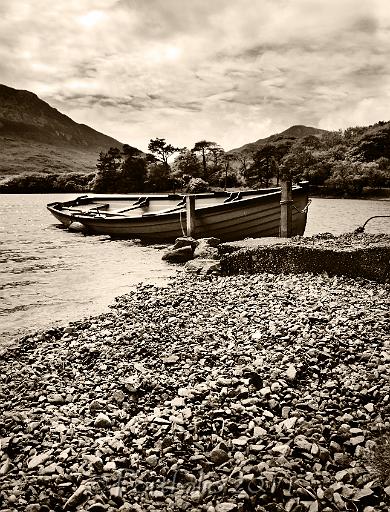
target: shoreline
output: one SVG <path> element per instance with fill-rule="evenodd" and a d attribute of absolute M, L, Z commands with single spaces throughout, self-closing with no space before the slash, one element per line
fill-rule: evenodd
<path fill-rule="evenodd" d="M 365 460 L 379 434 L 390 427 L 387 416 L 390 410 L 390 337 L 388 331 L 389 285 L 365 280 L 312 274 L 285 275 L 265 274 L 207 277 L 180 275 L 171 279 L 164 288 L 140 283 L 133 292 L 117 298 L 110 312 L 38 333 L 1 355 L 0 478 L 4 510 L 37 510 L 66 509 L 142 511 L 163 510 L 245 511 L 255 507 L 312 510 L 338 510 L 342 503 L 359 507 L 374 506 L 376 511 L 388 510 L 389 496 Z"/>

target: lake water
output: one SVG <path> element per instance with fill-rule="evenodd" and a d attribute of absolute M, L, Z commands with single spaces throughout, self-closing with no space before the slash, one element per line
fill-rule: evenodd
<path fill-rule="evenodd" d="M 116 296 L 126 293 L 139 282 L 162 283 L 177 272 L 176 268 L 161 260 L 161 249 L 145 246 L 133 241 L 114 241 L 105 236 L 88 237 L 80 233 L 60 229 L 58 221 L 46 210 L 46 203 L 76 197 L 73 194 L 0 195 L 0 344 L 10 342 L 17 335 L 29 330 L 35 330 L 58 323 L 62 325 L 68 321 L 104 312 Z"/>
<path fill-rule="evenodd" d="M 23 333 L 104 312 L 116 296 L 126 293 L 140 281 L 162 285 L 177 269 L 161 260 L 161 248 L 146 246 L 130 241 L 114 241 L 104 236 L 90 237 L 58 228 L 57 222 L 46 209 L 46 203 L 71 197 L 75 194 L 0 195 L 0 344 L 9 343 Z M 306 236 L 324 232 L 339 234 L 353 230 L 373 215 L 390 215 L 390 201 L 327 199 L 314 198 L 310 206 Z M 381 232 L 390 233 L 390 219 L 375 219 L 367 225 L 366 232 Z"/>

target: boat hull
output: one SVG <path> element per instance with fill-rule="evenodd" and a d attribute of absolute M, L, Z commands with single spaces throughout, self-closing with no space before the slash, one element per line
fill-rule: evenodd
<path fill-rule="evenodd" d="M 262 193 L 245 196 L 240 200 L 208 206 L 206 199 L 195 211 L 194 225 L 196 238 L 209 237 L 213 236 L 225 241 L 232 241 L 252 237 L 279 236 L 280 228 L 280 203 L 281 195 L 279 190 L 268 193 Z M 161 242 L 172 241 L 181 236 L 186 236 L 186 209 L 170 213 L 140 214 L 133 216 L 91 216 L 87 214 L 70 213 L 52 208 L 48 205 L 49 210 L 58 220 L 67 226 L 76 221 L 82 224 L 89 233 L 108 235 L 119 238 L 131 238 L 154 242 Z M 293 196 L 294 206 L 292 210 L 292 235 L 303 235 L 305 229 L 307 214 L 300 211 L 305 208 L 308 199 L 305 187 L 295 186 L 293 190 Z"/>

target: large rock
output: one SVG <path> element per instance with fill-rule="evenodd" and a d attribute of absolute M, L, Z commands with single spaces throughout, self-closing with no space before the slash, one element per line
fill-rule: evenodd
<path fill-rule="evenodd" d="M 208 237 L 206 238 L 202 238 L 197 240 L 197 246 L 201 245 L 205 245 L 216 248 L 220 245 L 221 241 L 219 238 L 213 237 Z"/>
<path fill-rule="evenodd" d="M 194 251 L 194 258 L 213 259 L 219 259 L 219 252 L 217 248 L 220 243 L 220 241 L 218 238 L 211 237 L 207 238 L 203 238 L 198 240 L 197 245 Z"/>
<path fill-rule="evenodd" d="M 88 487 L 84 485 L 80 485 L 78 488 L 71 496 L 67 501 L 64 506 L 65 510 L 72 509 L 76 508 L 83 500 L 85 495 L 88 491 Z"/>
<path fill-rule="evenodd" d="M 185 270 L 192 273 L 203 275 L 207 275 L 213 273 L 220 273 L 220 265 L 219 261 L 212 259 L 208 259 L 198 258 L 191 261 L 188 261 L 185 266 Z"/>
<path fill-rule="evenodd" d="M 34 456 L 28 463 L 28 469 L 33 469 L 40 465 L 45 463 L 50 458 L 52 454 L 52 449 Z"/>
<path fill-rule="evenodd" d="M 219 254 L 218 249 L 210 246 L 203 246 L 203 245 L 197 247 L 194 252 L 194 258 L 211 259 L 215 260 L 219 260 Z"/>
<path fill-rule="evenodd" d="M 198 245 L 198 241 L 195 239 L 191 237 L 180 237 L 175 240 L 175 244 L 170 248 L 174 250 L 184 247 L 190 246 L 194 250 L 197 245 Z"/>
<path fill-rule="evenodd" d="M 190 244 L 186 246 L 175 249 L 168 249 L 166 253 L 163 255 L 162 259 L 169 262 L 174 263 L 184 263 L 192 259 L 193 259 L 193 250 Z"/>

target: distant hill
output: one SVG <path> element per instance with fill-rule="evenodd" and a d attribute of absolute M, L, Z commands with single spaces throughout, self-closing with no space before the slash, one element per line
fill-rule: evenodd
<path fill-rule="evenodd" d="M 308 127 L 303 125 L 294 125 L 284 131 L 280 133 L 275 134 L 263 139 L 260 139 L 254 142 L 246 144 L 238 148 L 230 150 L 229 153 L 233 154 L 238 152 L 253 153 L 259 149 L 262 146 L 268 143 L 275 143 L 287 139 L 296 139 L 303 138 L 307 136 L 315 136 L 320 138 L 325 133 L 329 133 L 325 130 L 312 127 Z"/>
<path fill-rule="evenodd" d="M 111 147 L 122 148 L 123 144 L 115 139 L 99 132 L 86 125 L 77 123 L 42 100 L 32 92 L 14 89 L 0 84 L 0 177 L 35 172 L 93 172 L 100 151 L 106 151 Z"/>

